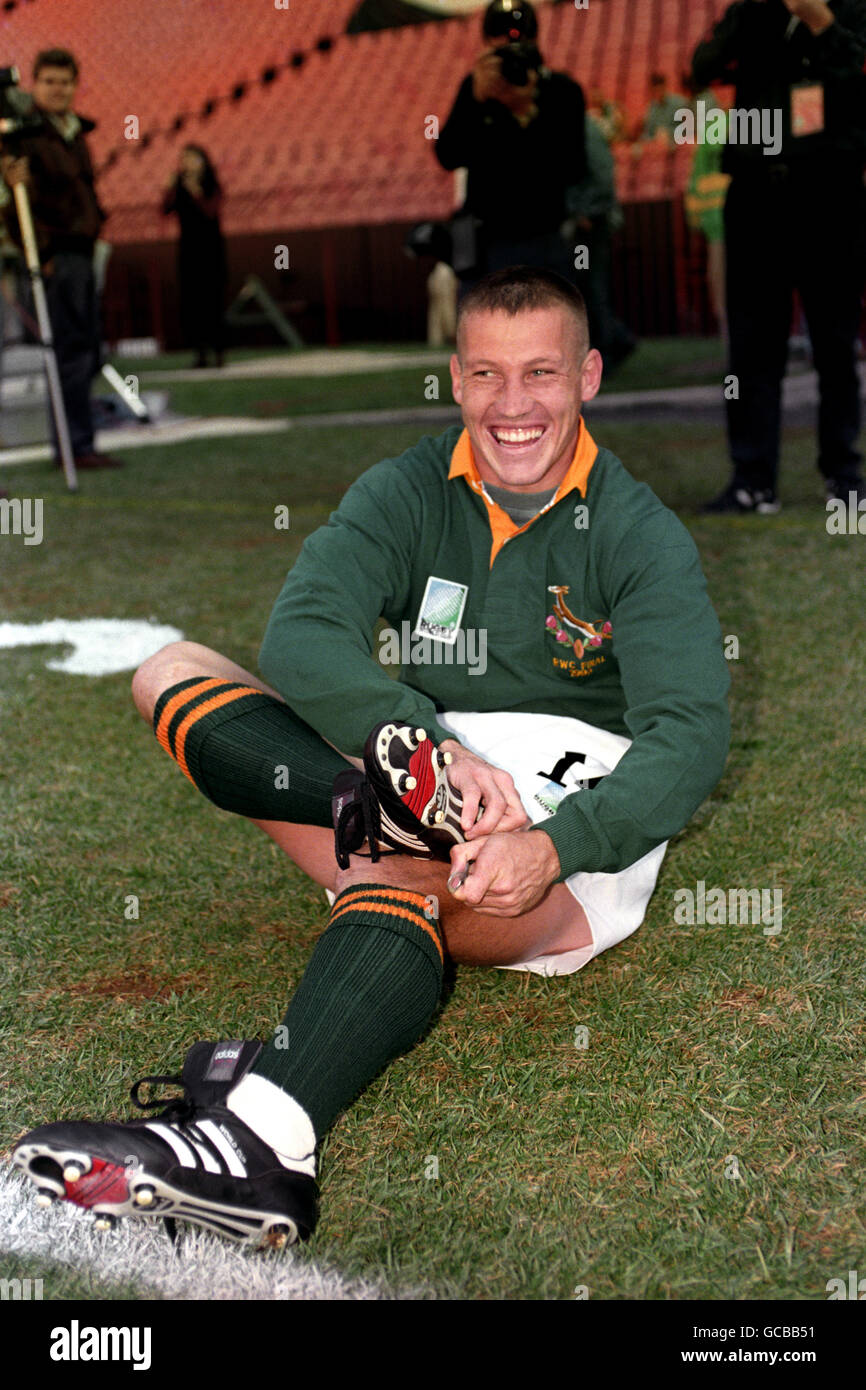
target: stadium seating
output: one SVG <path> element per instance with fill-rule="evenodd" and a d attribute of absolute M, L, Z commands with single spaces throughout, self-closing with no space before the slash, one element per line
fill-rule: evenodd
<path fill-rule="evenodd" d="M 428 116 L 446 117 L 458 85 L 480 49 L 478 16 L 349 37 L 343 32 L 356 0 L 291 0 L 288 11 L 253 0 L 223 0 L 112 7 L 109 23 L 104 0 L 28 0 L 0 16 L 4 61 L 18 63 L 26 77 L 36 51 L 49 43 L 71 47 L 83 68 L 77 107 L 100 122 L 91 142 L 98 165 L 114 156 L 100 177 L 100 196 L 111 213 L 110 236 L 114 242 L 162 239 L 173 230 L 158 211 L 163 189 L 185 141 L 199 143 L 209 151 L 227 192 L 223 220 L 227 233 L 395 222 L 448 215 L 453 206 L 453 177 L 440 169 L 424 132 Z M 699 37 L 726 7 L 727 0 L 593 0 L 585 11 L 565 4 L 543 10 L 542 44 L 548 63 L 623 102 L 633 123 L 645 109 L 649 71 L 664 69 L 675 89 Z M 616 154 L 620 193 L 625 202 L 664 199 L 682 191 L 690 166 L 687 151 L 648 151 L 638 163 Z M 138 119 L 138 139 L 129 139 L 131 115 Z M 263 85 L 261 73 L 275 67 L 275 80 Z M 303 64 L 287 68 L 292 54 L 304 54 Z M 181 131 L 170 130 L 177 116 L 186 117 Z M 239 100 L 230 95 L 240 83 L 247 86 Z M 319 51 L 320 39 L 332 39 L 330 50 Z"/>

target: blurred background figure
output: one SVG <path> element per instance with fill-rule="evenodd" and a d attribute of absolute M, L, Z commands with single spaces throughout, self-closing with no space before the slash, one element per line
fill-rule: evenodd
<path fill-rule="evenodd" d="M 486 48 L 460 86 L 454 105 L 435 146 L 436 157 L 445 170 L 468 169 L 467 186 L 462 222 L 475 236 L 474 255 L 468 254 L 462 241 L 460 260 L 453 263 L 465 289 L 488 272 L 518 263 L 550 269 L 574 281 L 574 251 L 560 231 L 567 218 L 566 190 L 582 180 L 586 171 L 585 132 L 585 102 L 582 88 L 567 75 L 547 69 L 536 43 L 538 24 L 534 8 L 525 0 L 493 0 L 484 14 L 482 30 Z"/>
<path fill-rule="evenodd" d="M 637 136 L 639 142 L 657 141 L 671 147 L 674 143 L 674 133 L 677 127 L 677 113 L 690 105 L 688 98 L 681 93 L 669 91 L 667 75 L 656 72 L 650 75 L 649 84 L 650 101 Z"/>
<path fill-rule="evenodd" d="M 614 144 L 627 139 L 628 125 L 625 111 L 621 104 L 605 96 L 601 88 L 595 87 L 590 90 L 588 112 L 600 128 L 609 144 Z"/>
<path fill-rule="evenodd" d="M 592 115 L 588 115 L 585 122 L 587 171 L 582 181 L 567 191 L 567 205 L 574 222 L 573 236 L 569 238 L 577 246 L 586 246 L 586 268 L 578 273 L 576 279 L 586 301 L 589 320 L 591 345 L 601 352 L 608 375 L 636 349 L 637 339 L 614 312 L 612 282 L 612 239 L 624 223 L 624 214 L 616 196 L 614 159 L 602 126 Z"/>
<path fill-rule="evenodd" d="M 727 342 L 727 317 L 725 303 L 725 262 L 724 207 L 731 176 L 723 171 L 724 143 L 713 143 L 698 136 L 684 200 L 686 216 L 689 226 L 705 238 L 707 258 L 707 288 L 711 306 L 723 340 Z M 699 90 L 689 77 L 687 88 L 695 106 L 703 100 L 707 109 L 724 110 L 712 89 Z"/>
<path fill-rule="evenodd" d="M 693 77 L 697 84 L 735 79 L 737 111 L 759 111 L 773 118 L 774 129 L 761 130 L 761 139 L 733 140 L 730 117 L 723 169 L 732 176 L 724 210 L 730 374 L 737 379 L 737 395 L 727 400 L 728 438 L 734 474 L 728 488 L 705 508 L 712 512 L 777 513 L 782 381 L 786 370 L 794 291 L 798 291 L 809 329 L 819 385 L 818 462 L 829 498 L 866 497 L 857 442 L 861 420 L 856 348 L 864 274 L 864 160 L 866 156 L 866 3 L 862 0 L 836 0 L 832 9 L 821 0 L 749 0 L 731 5 L 693 56 Z"/>
<path fill-rule="evenodd" d="M 222 189 L 208 154 L 200 146 L 189 144 L 181 152 L 177 172 L 168 183 L 162 205 L 163 214 L 177 214 L 180 227 L 178 251 L 178 272 L 182 330 L 186 344 L 196 350 L 195 367 L 206 367 L 208 350 L 213 352 L 217 367 L 224 364 L 224 318 L 227 277 L 226 248 L 220 225 Z"/>
<path fill-rule="evenodd" d="M 42 119 L 37 127 L 16 138 L 14 152 L 5 151 L 0 164 L 7 186 L 23 183 L 28 189 L 71 445 L 77 469 L 120 467 L 120 460 L 96 451 L 90 392 L 92 380 L 101 365 L 101 337 L 97 288 L 94 272 L 94 250 L 106 215 L 96 195 L 94 172 L 86 138 L 96 125 L 73 110 L 79 72 L 75 57 L 67 49 L 53 48 L 38 52 L 34 63 L 32 95 L 35 112 Z M 21 244 L 15 203 L 7 199 L 4 210 L 10 235 Z M 59 446 L 54 436 L 55 463 L 60 466 Z"/>
<path fill-rule="evenodd" d="M 428 328 L 427 341 L 429 346 L 440 347 L 456 340 L 456 325 L 458 281 L 452 267 L 443 261 L 438 261 L 427 279 L 428 301 Z"/>

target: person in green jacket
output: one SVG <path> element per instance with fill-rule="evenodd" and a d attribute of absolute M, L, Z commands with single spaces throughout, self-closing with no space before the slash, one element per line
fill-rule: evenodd
<path fill-rule="evenodd" d="M 723 169 L 724 144 L 698 139 L 696 146 L 684 200 L 687 223 L 692 230 L 703 234 L 707 247 L 707 281 L 711 306 L 718 322 L 722 338 L 727 341 L 727 319 L 725 301 L 725 261 L 724 206 L 731 178 Z M 693 83 L 695 107 L 702 101 L 708 110 L 721 111 L 712 89 L 699 90 Z"/>
<path fill-rule="evenodd" d="M 273 609 L 259 660 L 268 685 L 221 655 L 188 641 L 168 647 L 140 667 L 133 686 L 136 704 L 181 770 L 216 804 L 252 819 L 334 898 L 330 918 L 282 1022 L 263 1046 L 253 1041 L 195 1044 L 184 1064 L 185 1099 L 159 1116 L 126 1124 L 59 1123 L 42 1127 L 21 1139 L 14 1158 L 48 1200 L 59 1195 L 108 1217 L 155 1214 L 197 1222 L 232 1238 L 278 1244 L 308 1236 L 316 1223 L 316 1147 L 338 1115 L 379 1071 L 425 1033 L 440 1002 L 444 960 L 567 975 L 640 926 L 669 837 L 682 828 L 722 775 L 728 744 L 727 673 L 719 630 L 691 536 L 673 514 L 590 435 L 581 411 L 600 389 L 602 358 L 590 345 L 581 293 L 550 271 L 518 267 L 489 275 L 461 303 L 451 383 L 465 423 L 371 468 L 352 485 L 327 523 L 307 539 Z M 388 654 L 404 661 L 396 682 L 373 656 L 382 617 Z M 442 858 L 418 857 L 451 827 Z M 414 853 L 392 852 L 414 823 Z M 338 863 L 331 824 L 333 791 L 336 814 Z"/>

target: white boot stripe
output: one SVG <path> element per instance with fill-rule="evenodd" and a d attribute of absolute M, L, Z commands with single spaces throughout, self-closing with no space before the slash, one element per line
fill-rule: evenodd
<path fill-rule="evenodd" d="M 221 1173 L 223 1170 L 218 1160 L 210 1150 L 205 1143 L 198 1143 L 195 1138 L 191 1136 L 192 1143 L 200 1158 L 202 1164 L 205 1170 L 214 1173 Z"/>
<path fill-rule="evenodd" d="M 247 1178 L 246 1169 L 236 1153 L 214 1122 L 209 1119 L 204 1119 L 199 1122 L 198 1127 L 219 1152 L 232 1175 L 241 1178 Z"/>
<path fill-rule="evenodd" d="M 173 1150 L 183 1166 L 187 1168 L 195 1168 L 199 1166 L 192 1150 L 186 1142 L 173 1130 L 167 1126 L 156 1122 L 147 1122 L 146 1126 L 161 1137 Z"/>

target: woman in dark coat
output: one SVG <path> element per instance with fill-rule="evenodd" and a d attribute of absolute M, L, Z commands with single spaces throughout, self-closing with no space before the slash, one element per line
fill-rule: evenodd
<path fill-rule="evenodd" d="M 206 367 L 208 349 L 213 349 L 217 367 L 223 364 L 224 347 L 223 326 L 227 273 L 225 244 L 220 227 L 222 192 L 218 179 L 207 153 L 198 145 L 187 145 L 181 152 L 178 171 L 169 183 L 162 205 L 163 214 L 176 213 L 180 224 L 178 267 L 182 329 L 185 342 L 197 351 L 196 367 Z"/>

